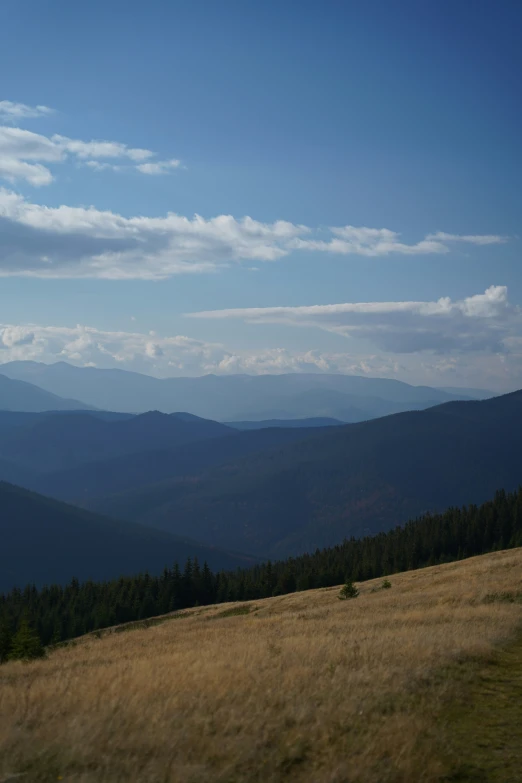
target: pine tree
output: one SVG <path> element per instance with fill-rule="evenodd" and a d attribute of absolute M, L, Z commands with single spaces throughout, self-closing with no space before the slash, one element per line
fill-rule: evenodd
<path fill-rule="evenodd" d="M 10 625 L 7 616 L 5 615 L 0 617 L 0 664 L 4 662 L 9 658 L 12 648 L 12 637 Z"/>
<path fill-rule="evenodd" d="M 44 656 L 44 650 L 39 636 L 30 626 L 27 617 L 23 617 L 20 622 L 18 629 L 13 638 L 12 643 L 12 647 L 9 658 L 14 659 L 29 660 Z"/>
<path fill-rule="evenodd" d="M 347 580 L 345 584 L 341 589 L 339 596 L 338 595 L 339 599 L 343 600 L 355 598 L 359 596 L 359 590 L 351 580 Z"/>

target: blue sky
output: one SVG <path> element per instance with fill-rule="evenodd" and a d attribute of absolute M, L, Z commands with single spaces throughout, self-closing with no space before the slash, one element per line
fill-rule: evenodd
<path fill-rule="evenodd" d="M 244 1 L 70 3 L 4 0 L 0 7 L 0 347 L 0 361 L 30 359 L 123 367 L 161 375 L 243 372 L 320 371 L 367 373 L 434 385 L 472 385 L 502 390 L 522 386 L 522 283 L 520 252 L 522 103 L 520 99 L 522 10 L 520 2 L 350 2 Z"/>

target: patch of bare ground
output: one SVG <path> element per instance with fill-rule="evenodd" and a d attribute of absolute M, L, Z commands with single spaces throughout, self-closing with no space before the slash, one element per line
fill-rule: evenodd
<path fill-rule="evenodd" d="M 355 600 L 338 601 L 338 588 L 310 591 L 249 603 L 207 607 L 185 612 L 183 622 L 161 622 L 124 633 L 102 632 L 50 653 L 47 659 L 26 664 L 15 661 L 0 667 L 0 778 L 22 773 L 21 781 L 47 783 L 58 779 L 80 783 L 204 783 L 245 783 L 285 781 L 304 783 L 410 783 L 458 780 L 459 742 L 449 743 L 449 733 L 473 734 L 474 721 L 459 714 L 479 672 L 494 664 L 503 646 L 515 640 L 522 622 L 522 605 L 514 599 L 522 592 L 522 550 L 512 550 L 390 577 L 392 589 L 378 590 L 382 579 L 359 584 L 360 596 Z"/>

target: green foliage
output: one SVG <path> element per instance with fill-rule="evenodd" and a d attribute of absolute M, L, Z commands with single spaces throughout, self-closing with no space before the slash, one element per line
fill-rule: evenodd
<path fill-rule="evenodd" d="M 29 660 L 45 656 L 45 652 L 38 634 L 31 628 L 26 617 L 22 617 L 19 627 L 12 640 L 12 647 L 9 655 L 9 659 Z"/>
<path fill-rule="evenodd" d="M 233 571 L 212 572 L 206 563 L 201 568 L 196 558 L 189 560 L 182 571 L 176 563 L 157 577 L 145 573 L 106 582 L 72 580 L 67 586 L 53 585 L 38 590 L 33 586 L 13 590 L 0 598 L 0 659 L 4 661 L 9 638 L 17 636 L 24 617 L 28 628 L 32 627 L 44 645 L 54 644 L 118 624 L 124 629 L 162 622 L 157 616 L 200 605 L 228 602 L 246 602 L 243 606 L 223 610 L 226 616 L 247 613 L 252 601 L 268 596 L 379 578 L 385 579 L 377 590 L 389 589 L 387 575 L 411 569 L 453 561 L 503 548 L 522 546 L 522 489 L 513 493 L 498 492 L 493 500 L 478 506 L 450 509 L 443 514 L 423 516 L 389 532 L 357 540 L 352 538 L 336 546 L 282 561 L 262 564 Z M 488 598 L 487 600 L 519 601 L 519 594 Z M 179 617 L 183 614 L 169 614 L 169 618 Z"/>
<path fill-rule="evenodd" d="M 12 635 L 9 621 L 6 615 L 2 615 L 0 618 L 0 664 L 7 660 L 10 656 L 12 648 Z"/>
<path fill-rule="evenodd" d="M 359 596 L 359 590 L 352 581 L 347 581 L 343 586 L 340 591 L 338 598 L 341 600 L 345 600 L 355 598 Z"/>
<path fill-rule="evenodd" d="M 391 582 L 387 579 L 384 579 L 381 586 L 381 589 L 386 590 L 386 589 L 390 589 L 392 586 Z"/>

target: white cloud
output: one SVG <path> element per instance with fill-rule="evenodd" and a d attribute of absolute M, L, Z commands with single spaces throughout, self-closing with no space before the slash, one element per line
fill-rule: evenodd
<path fill-rule="evenodd" d="M 95 171 L 106 171 L 104 170 L 120 171 L 122 167 L 120 165 L 107 163 L 108 162 L 100 162 L 96 160 L 87 160 L 84 165 L 89 168 Z"/>
<path fill-rule="evenodd" d="M 329 229 L 334 238 L 328 240 L 296 238 L 292 244 L 296 249 L 309 250 L 316 250 L 345 255 L 353 254 L 371 257 L 386 256 L 397 253 L 403 255 L 446 254 L 450 249 L 445 242 L 463 242 L 479 245 L 501 244 L 507 241 L 506 237 L 495 235 L 458 235 L 439 232 L 429 234 L 421 241 L 410 244 L 402 242 L 399 233 L 385 228 L 380 229 L 347 225 L 343 227 L 333 227 Z"/>
<path fill-rule="evenodd" d="M 53 180 L 52 172 L 41 164 L 50 164 L 63 163 L 71 158 L 98 170 L 108 170 L 119 171 L 126 169 L 146 174 L 165 174 L 179 168 L 181 164 L 177 159 L 156 161 L 154 152 L 148 149 L 130 147 L 124 143 L 105 140 L 92 140 L 86 141 L 55 134 L 50 137 L 12 126 L 13 122 L 28 117 L 42 116 L 52 112 L 46 107 L 30 107 L 3 100 L 0 104 L 0 118 L 12 124 L 0 126 L 0 178 L 6 179 L 10 182 L 23 181 L 36 186 L 48 184 Z M 127 165 L 116 165 L 115 160 Z"/>
<path fill-rule="evenodd" d="M 163 337 L 155 333 L 119 332 L 102 331 L 92 327 L 78 325 L 74 327 L 40 326 L 32 324 L 24 326 L 0 324 L 0 361 L 23 360 L 55 361 L 63 360 L 86 366 L 112 367 L 115 363 L 122 367 L 149 372 L 160 376 L 179 375 L 198 375 L 213 372 L 219 373 L 244 372 L 260 373 L 297 371 L 305 369 L 323 370 L 333 367 L 332 360 L 323 359 L 318 353 L 311 351 L 294 354 L 282 348 L 265 349 L 258 352 L 232 351 L 220 344 L 195 339 L 181 335 Z"/>
<path fill-rule="evenodd" d="M 446 352 L 457 351 L 471 352 L 478 351 L 496 352 L 506 350 L 506 339 L 514 334 L 522 334 L 522 310 L 509 304 L 506 286 L 492 286 L 483 293 L 454 301 L 447 297 L 434 301 L 370 302 L 294 307 L 249 308 L 209 311 L 186 314 L 192 318 L 215 319 L 239 319 L 253 323 L 277 323 L 296 326 L 313 326 L 348 337 L 369 340 L 380 349 L 392 353 L 412 353 L 424 351 Z"/>
<path fill-rule="evenodd" d="M 60 162 L 63 158 L 63 154 L 47 137 L 22 129 L 4 126 L 0 126 L 0 177 L 12 182 L 23 180 L 32 185 L 38 186 L 49 184 L 53 178 L 49 169 L 41 163 Z"/>
<path fill-rule="evenodd" d="M 14 182 L 17 180 L 24 180 L 34 186 L 49 185 L 53 179 L 52 175 L 48 168 L 39 163 L 30 163 L 14 158 L 0 156 L 0 178 L 6 179 L 10 182 Z"/>
<path fill-rule="evenodd" d="M 308 240 L 296 239 L 293 244 L 296 249 L 325 251 L 337 254 L 353 254 L 372 257 L 388 255 L 394 253 L 407 254 L 419 254 L 448 253 L 448 248 L 440 242 L 426 239 L 412 244 L 407 244 L 400 241 L 400 234 L 385 228 L 379 229 L 347 225 L 343 227 L 331 227 L 330 231 L 333 235 L 332 239 L 326 241 L 314 239 Z"/>
<path fill-rule="evenodd" d="M 482 245 L 501 244 L 508 241 L 508 237 L 497 235 L 464 235 L 452 234 L 444 232 L 435 232 L 437 233 L 427 235 L 426 240 L 439 242 L 463 242 L 481 246 Z"/>
<path fill-rule="evenodd" d="M 142 173 L 150 175 L 159 175 L 168 173 L 169 171 L 180 167 L 182 161 L 175 159 L 171 159 L 173 160 L 150 162 L 138 165 L 135 167 Z"/>
<path fill-rule="evenodd" d="M 295 372 L 338 372 L 381 375 L 395 374 L 401 367 L 393 358 L 370 355 L 363 357 L 340 353 L 321 352 L 316 350 L 290 351 L 284 348 L 266 348 L 255 351 L 230 349 L 220 343 L 203 341 L 180 335 L 164 337 L 155 333 L 111 332 L 81 325 L 70 327 L 27 325 L 9 325 L 0 323 L 0 362 L 19 360 L 54 361 L 66 361 L 83 366 L 112 367 L 116 364 L 122 368 L 151 373 L 157 376 L 246 373 L 256 374 Z"/>
<path fill-rule="evenodd" d="M 246 350 L 231 349 L 221 344 L 178 335 L 165 337 L 157 334 L 119 331 L 111 332 L 81 325 L 72 327 L 0 324 L 0 375 L 2 371 L 1 363 L 18 360 L 30 360 L 47 362 L 66 361 L 76 365 L 106 368 L 115 367 L 148 373 L 159 377 L 243 373 L 255 375 L 270 373 L 305 372 L 327 372 L 362 375 L 373 377 L 394 377 L 414 383 L 427 383 L 431 385 L 467 385 L 501 389 L 509 389 L 522 384 L 522 336 L 506 339 L 510 344 L 504 353 L 454 353 L 441 356 L 433 353 L 407 354 L 399 357 L 376 352 L 357 353 L 310 350 L 291 350 L 281 347 Z"/>
<path fill-rule="evenodd" d="M 207 220 L 196 214 L 192 219 L 172 213 L 156 218 L 138 217 L 126 218 L 118 214 L 93 208 L 67 207 L 50 208 L 35 204 L 10 191 L 0 189 L 0 275 L 18 275 L 48 277 L 94 277 L 116 279 L 162 279 L 174 274 L 207 272 L 231 262 L 244 260 L 273 261 L 288 253 L 287 243 L 296 236 L 307 233 L 309 229 L 283 221 L 268 224 L 259 222 L 247 217 L 237 220 L 233 216 L 222 215 Z"/>
<path fill-rule="evenodd" d="M 313 231 L 310 227 L 281 220 L 264 224 L 248 216 L 238 219 L 230 215 L 221 215 L 208 219 L 196 215 L 190 218 L 173 213 L 158 217 L 126 217 L 110 211 L 101 211 L 93 207 L 47 207 L 33 203 L 14 192 L 0 188 L 0 275 L 51 277 L 92 277 L 116 279 L 163 279 L 175 274 L 210 272 L 234 262 L 275 261 L 301 249 L 310 249 L 314 244 Z M 421 252 L 428 252 L 423 241 L 411 246 L 391 241 L 387 229 L 360 229 L 365 234 L 371 231 L 376 243 L 370 254 L 359 236 L 351 252 L 367 255 L 382 255 L 386 253 L 413 252 L 412 248 L 424 247 Z M 46 170 L 35 169 L 30 172 L 34 179 L 47 177 Z M 317 242 L 315 251 L 325 250 L 326 242 Z M 88 161 L 95 168 L 104 166 L 106 162 Z M 442 252 L 436 243 L 430 252 Z M 387 251 L 383 247 L 384 240 L 389 246 Z M 397 250 L 397 246 L 411 250 Z"/>
<path fill-rule="evenodd" d="M 0 119 L 17 121 L 23 119 L 37 118 L 47 116 L 53 114 L 54 110 L 44 105 L 31 106 L 21 103 L 12 102 L 7 100 L 0 101 Z"/>
<path fill-rule="evenodd" d="M 138 148 L 130 148 L 126 145 L 121 143 L 101 140 L 96 140 L 87 142 L 79 140 L 75 140 L 56 134 L 51 137 L 51 141 L 57 148 L 65 153 L 69 153 L 74 155 L 81 159 L 118 158 L 127 158 L 133 161 L 141 161 L 146 160 L 154 156 L 154 153 L 150 150 Z"/>
<path fill-rule="evenodd" d="M 34 160 L 48 162 L 60 162 L 64 156 L 63 150 L 50 139 L 43 135 L 15 127 L 0 126 L 0 154 L 4 156 L 8 156 L 14 159 L 27 160 Z"/>

